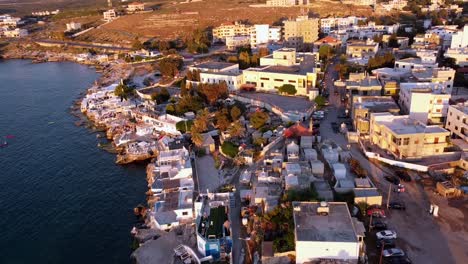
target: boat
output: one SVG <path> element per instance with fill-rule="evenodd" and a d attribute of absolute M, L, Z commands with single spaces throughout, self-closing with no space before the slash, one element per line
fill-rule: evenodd
<path fill-rule="evenodd" d="M 8 146 L 8 142 L 4 141 L 4 143 L 0 144 L 1 149 L 2 148 Z"/>

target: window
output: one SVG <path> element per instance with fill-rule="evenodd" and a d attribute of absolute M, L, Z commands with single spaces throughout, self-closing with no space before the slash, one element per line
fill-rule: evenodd
<path fill-rule="evenodd" d="M 457 116 L 457 120 L 460 120 L 460 116 Z"/>
<path fill-rule="evenodd" d="M 283 79 L 274 79 L 274 81 L 279 82 L 283 82 Z"/>
<path fill-rule="evenodd" d="M 419 144 L 419 139 L 416 139 L 414 142 L 414 144 Z"/>
<path fill-rule="evenodd" d="M 455 126 L 455 130 L 458 130 L 458 126 Z"/>
<path fill-rule="evenodd" d="M 408 138 L 404 138 L 403 141 L 403 145 L 409 145 L 410 139 Z"/>
<path fill-rule="evenodd" d="M 439 149 L 435 149 L 435 152 L 438 153 L 439 153 Z"/>
<path fill-rule="evenodd" d="M 294 80 L 290 80 L 287 82 L 292 83 L 296 83 L 296 81 Z"/>
<path fill-rule="evenodd" d="M 436 112 L 440 113 L 441 111 L 441 109 L 436 109 Z"/>
<path fill-rule="evenodd" d="M 262 77 L 259 79 L 263 80 L 267 80 L 268 82 L 269 78 L 263 77 Z"/>
<path fill-rule="evenodd" d="M 443 100 L 439 99 L 437 101 L 438 104 L 442 103 L 442 101 Z"/>
<path fill-rule="evenodd" d="M 188 212 L 182 212 L 182 215 L 186 216 L 187 214 L 188 216 Z"/>
<path fill-rule="evenodd" d="M 448 122 L 448 126 L 452 125 L 451 124 L 451 122 Z"/>
<path fill-rule="evenodd" d="M 439 138 L 437 137 L 434 138 L 434 142 L 435 144 L 439 143 Z"/>

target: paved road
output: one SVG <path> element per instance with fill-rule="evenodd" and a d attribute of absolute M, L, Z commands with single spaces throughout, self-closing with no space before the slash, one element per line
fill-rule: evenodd
<path fill-rule="evenodd" d="M 72 46 L 79 47 L 92 48 L 101 49 L 114 50 L 125 51 L 129 51 L 132 49 L 128 48 L 115 46 L 100 45 L 90 44 L 78 42 L 61 41 L 57 40 L 37 39 L 33 39 L 33 41 L 51 44 L 55 44 Z"/>

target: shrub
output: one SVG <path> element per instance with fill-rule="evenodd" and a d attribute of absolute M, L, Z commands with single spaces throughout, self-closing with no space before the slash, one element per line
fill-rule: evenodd
<path fill-rule="evenodd" d="M 278 88 L 278 90 L 280 93 L 285 93 L 291 95 L 295 95 L 297 92 L 296 88 L 293 85 L 289 84 L 285 84 Z"/>
<path fill-rule="evenodd" d="M 238 145 L 237 147 L 234 143 L 227 141 L 226 141 L 222 144 L 221 148 L 223 153 L 228 156 L 232 158 L 234 158 L 238 153 Z"/>

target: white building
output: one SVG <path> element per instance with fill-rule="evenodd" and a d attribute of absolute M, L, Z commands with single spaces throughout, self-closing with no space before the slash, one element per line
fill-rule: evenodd
<path fill-rule="evenodd" d="M 365 21 L 368 19 L 364 17 L 348 16 L 350 17 L 334 17 L 324 18 L 320 19 L 320 28 L 323 33 L 327 34 L 334 30 L 345 30 L 348 28 L 358 25 L 359 21 Z"/>
<path fill-rule="evenodd" d="M 467 125 L 468 119 L 468 103 L 461 104 L 449 106 L 445 128 L 451 132 L 452 138 L 460 138 L 468 142 L 468 123 Z"/>
<path fill-rule="evenodd" d="M 108 11 L 103 12 L 103 16 L 105 21 L 109 22 L 117 18 L 117 15 L 115 10 L 113 9 L 109 9 L 111 10 L 106 10 Z"/>
<path fill-rule="evenodd" d="M 441 41 L 442 48 L 445 49 L 451 46 L 452 36 L 458 32 L 457 27 L 457 25 L 445 25 L 441 26 L 435 26 L 426 31 L 426 34 L 434 33 L 440 37 Z"/>
<path fill-rule="evenodd" d="M 400 93 L 399 102 L 402 109 L 408 113 L 410 118 L 417 120 L 425 124 L 431 123 L 432 124 L 437 124 L 444 123 L 447 114 L 451 93 L 446 93 L 444 87 L 436 83 L 400 83 Z"/>
<path fill-rule="evenodd" d="M 462 29 L 455 33 L 452 37 L 450 48 L 463 48 L 468 46 L 468 25 L 465 25 Z"/>
<path fill-rule="evenodd" d="M 81 29 L 81 25 L 82 27 L 81 23 L 71 22 L 66 24 L 66 29 L 67 27 L 66 31 L 73 31 Z"/>
<path fill-rule="evenodd" d="M 13 17 L 9 15 L 0 15 L 0 26 L 16 27 L 21 24 L 22 24 L 21 18 L 17 17 Z"/>
<path fill-rule="evenodd" d="M 228 49 L 232 49 L 236 47 L 243 46 L 245 42 L 249 39 L 249 43 L 251 48 L 255 49 L 264 44 L 267 44 L 271 42 L 279 42 L 281 39 L 281 27 L 272 27 L 267 24 L 246 25 L 239 22 L 235 22 L 237 23 L 222 25 L 213 29 L 213 41 L 218 42 L 220 41 L 225 42 Z"/>
<path fill-rule="evenodd" d="M 445 54 L 443 55 L 446 57 L 452 58 L 455 59 L 455 64 L 461 67 L 465 67 L 468 66 L 468 47 L 464 47 L 466 48 L 454 48 L 456 49 L 449 48 Z"/>
<path fill-rule="evenodd" d="M 134 2 L 129 4 L 128 3 L 127 10 L 128 12 L 132 12 L 143 11 L 145 10 L 145 4 L 140 2 Z"/>
<path fill-rule="evenodd" d="M 25 29 L 16 28 L 12 30 L 5 30 L 3 33 L 4 36 L 8 38 L 19 38 L 28 36 L 28 31 Z"/>
<path fill-rule="evenodd" d="M 435 62 L 430 61 L 432 60 L 426 61 L 428 60 L 424 61 L 420 58 L 406 58 L 404 59 L 396 60 L 394 66 L 395 69 L 410 72 L 414 69 L 433 69 L 437 67 L 439 65 Z"/>
<path fill-rule="evenodd" d="M 365 229 L 362 223 L 351 217 L 347 204 L 344 202 L 320 202 L 293 202 L 293 213 L 295 229 L 296 253 L 296 264 L 309 263 L 314 263 L 314 261 L 325 260 L 346 261 L 346 263 L 358 263 L 359 258 L 364 254 L 365 248 L 364 243 Z"/>
<path fill-rule="evenodd" d="M 237 49 L 237 48 L 249 46 L 251 45 L 251 40 L 250 36 L 242 35 L 240 36 L 230 36 L 226 37 L 225 42 L 227 49 L 233 51 Z"/>
<path fill-rule="evenodd" d="M 150 221 L 153 226 L 158 229 L 163 230 L 169 230 L 177 226 L 182 222 L 186 222 L 190 221 L 194 218 L 193 211 L 193 190 L 182 190 L 184 191 L 179 191 L 164 193 L 156 196 L 156 200 L 152 209 L 150 216 Z"/>
<path fill-rule="evenodd" d="M 242 74 L 239 70 L 239 66 L 238 64 L 222 62 L 208 62 L 199 64 L 188 67 L 192 71 L 196 70 L 200 72 L 200 82 L 203 83 L 216 84 L 225 81 L 230 91 L 238 90 L 242 84 L 243 79 Z"/>

